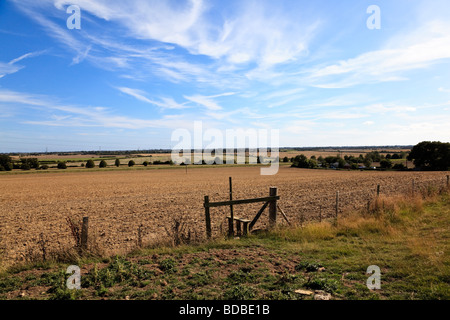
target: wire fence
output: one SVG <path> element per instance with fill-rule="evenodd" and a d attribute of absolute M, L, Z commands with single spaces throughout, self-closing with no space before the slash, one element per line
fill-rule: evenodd
<path fill-rule="evenodd" d="M 310 190 L 304 193 L 300 192 L 279 193 L 281 198 L 279 204 L 281 208 L 286 215 L 290 222 L 299 224 L 309 221 L 318 221 L 324 219 L 333 218 L 344 212 L 360 210 L 366 208 L 374 199 L 377 195 L 384 196 L 388 196 L 411 195 L 415 193 L 420 194 L 435 192 L 445 188 L 449 189 L 449 179 L 447 174 L 440 177 L 430 178 L 423 178 L 419 176 L 412 179 L 407 183 L 403 180 L 396 182 L 387 182 L 382 180 L 378 183 L 374 184 L 367 184 L 358 188 L 351 186 L 339 186 L 335 189 L 321 190 Z M 213 226 L 213 233 L 220 236 L 227 234 L 227 217 L 230 211 L 229 207 L 214 208 L 213 219 L 217 221 Z M 237 210 L 240 217 L 251 220 L 262 204 L 249 204 L 245 210 Z M 260 228 L 266 228 L 268 225 L 267 213 L 265 219 L 261 219 Z M 284 223 L 281 218 L 280 223 Z"/>
<path fill-rule="evenodd" d="M 0 244 L 1 258 L 17 261 L 24 260 L 31 251 L 42 252 L 43 243 L 47 245 L 47 250 L 71 247 L 74 243 L 65 219 L 69 211 L 76 220 L 89 215 L 89 238 L 97 241 L 98 245 L 108 248 L 107 252 L 127 252 L 141 245 L 177 235 L 181 237 L 202 241 L 207 237 L 204 219 L 203 196 L 210 194 L 212 201 L 225 201 L 229 199 L 227 182 L 201 186 L 196 189 L 183 189 L 181 185 L 171 190 L 160 190 L 155 194 L 124 192 L 118 190 L 109 195 L 107 201 L 86 197 L 81 204 L 79 199 L 65 199 L 63 203 L 55 200 L 38 205 L 24 195 L 17 194 L 30 210 L 24 213 L 18 201 L 5 197 L 1 199 L 11 213 L 3 212 L 0 227 Z M 425 174 L 417 173 L 396 179 L 397 175 L 391 175 L 387 178 L 376 175 L 370 179 L 343 180 L 338 182 L 329 181 L 312 184 L 298 182 L 294 187 L 284 184 L 278 188 L 279 199 L 278 204 L 291 222 L 314 221 L 335 217 L 337 192 L 339 192 L 338 214 L 348 211 L 363 209 L 378 193 L 388 196 L 417 193 L 448 187 L 449 179 L 446 173 Z M 218 207 L 211 210 L 212 234 L 216 237 L 227 234 L 229 207 Z M 264 188 L 262 182 L 258 182 L 258 187 L 250 190 L 251 181 L 244 184 L 235 184 L 233 199 L 268 196 L 270 182 Z M 234 206 L 235 216 L 251 220 L 261 207 L 262 203 Z M 255 229 L 268 227 L 269 223 L 266 210 L 255 225 Z M 28 221 L 46 221 L 42 228 L 32 233 L 27 230 L 33 227 Z M 24 223 L 18 222 L 16 214 L 20 213 Z M 284 223 L 282 219 L 278 218 L 279 223 Z M 98 212 L 99 206 L 104 212 Z"/>

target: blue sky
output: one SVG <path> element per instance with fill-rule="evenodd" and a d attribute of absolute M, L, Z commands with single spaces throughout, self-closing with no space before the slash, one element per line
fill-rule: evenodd
<path fill-rule="evenodd" d="M 450 141 L 450 4 L 446 1 L 391 0 L 387 1 L 319 1 L 217 0 L 163 1 L 61 0 L 0 1 L 0 152 L 143 149 L 173 147 L 172 132 L 180 127 L 193 131 L 194 121 L 202 121 L 204 129 L 279 129 L 280 146 L 305 146 L 410 145 L 425 140 Z M 71 15 L 66 12 L 68 5 L 79 5 L 81 12 L 81 29 L 68 29 L 66 22 Z M 381 29 L 369 29 L 365 23 L 371 15 L 366 10 L 372 4 L 381 9 Z"/>

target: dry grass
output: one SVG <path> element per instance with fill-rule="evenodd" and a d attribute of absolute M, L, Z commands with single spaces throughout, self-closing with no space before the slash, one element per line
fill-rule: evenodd
<path fill-rule="evenodd" d="M 442 185 L 445 181 L 443 172 L 389 172 L 321 170 L 312 170 L 282 167 L 276 176 L 261 176 L 258 167 L 219 167 L 188 169 L 188 174 L 181 170 L 156 170 L 91 172 L 87 171 L 32 175 L 0 175 L 0 218 L 4 222 L 1 228 L 0 249 L 2 253 L 2 264 L 9 265 L 27 260 L 26 256 L 33 250 L 42 257 L 42 252 L 38 244 L 40 233 L 44 234 L 49 253 L 78 244 L 66 220 L 68 215 L 76 220 L 89 215 L 89 238 L 96 237 L 96 244 L 110 255 L 122 254 L 159 240 L 168 240 L 177 243 L 196 238 L 205 238 L 204 210 L 203 206 L 204 196 L 209 195 L 211 201 L 229 200 L 228 177 L 233 177 L 233 198 L 241 199 L 267 196 L 270 186 L 277 186 L 280 197 L 280 204 L 290 221 L 308 225 L 308 221 L 317 220 L 321 207 L 324 221 L 334 216 L 335 191 L 340 190 L 340 206 L 342 210 L 356 210 L 365 207 L 377 184 L 381 185 L 382 194 L 404 193 L 414 177 L 418 188 L 423 181 L 433 180 Z M 228 208 L 214 208 L 211 212 L 211 217 L 213 237 L 226 233 L 226 217 Z M 262 204 L 235 206 L 236 215 L 243 218 L 252 219 Z M 265 228 L 268 223 L 268 216 L 265 212 L 254 228 Z M 185 220 L 179 222 L 174 224 L 173 215 L 181 212 Z M 427 192 L 433 192 L 431 187 Z"/>
<path fill-rule="evenodd" d="M 329 240 L 339 236 L 350 236 L 361 237 L 370 236 L 376 234 L 395 237 L 401 232 L 396 226 L 402 226 L 402 228 L 413 228 L 417 227 L 417 223 L 416 218 L 424 212 L 425 206 L 429 203 L 434 203 L 441 197 L 450 191 L 446 188 L 437 188 L 427 187 L 420 191 L 412 194 L 388 196 L 382 195 L 373 198 L 364 209 L 352 211 L 347 211 L 340 215 L 338 219 L 332 218 L 322 222 L 311 222 L 305 225 L 303 223 L 289 227 L 276 228 L 273 234 L 286 240 L 295 241 L 313 242 L 319 240 Z M 432 239 L 417 238 L 411 245 L 418 254 L 428 255 L 430 246 L 432 246 Z M 432 255 L 434 260 L 439 259 Z"/>

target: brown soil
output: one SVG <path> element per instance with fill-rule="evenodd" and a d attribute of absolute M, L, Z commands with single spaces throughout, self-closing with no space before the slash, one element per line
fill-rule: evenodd
<path fill-rule="evenodd" d="M 308 220 L 317 219 L 321 205 L 323 217 L 332 217 L 335 211 L 336 190 L 340 192 L 340 211 L 364 207 L 376 191 L 377 184 L 381 184 L 381 193 L 388 194 L 410 191 L 413 177 L 417 188 L 430 183 L 444 187 L 446 172 L 397 172 L 312 170 L 281 167 L 276 176 L 261 176 L 259 167 L 222 167 L 218 168 L 189 168 L 187 174 L 182 170 L 157 170 L 55 173 L 51 174 L 0 175 L 0 263 L 4 266 L 24 261 L 42 253 L 38 243 L 42 234 L 47 251 L 63 250 L 74 245 L 66 220 L 68 216 L 80 221 L 83 216 L 89 216 L 89 235 L 106 254 L 124 253 L 136 247 L 138 227 L 143 224 L 143 244 L 168 238 L 166 230 L 176 217 L 182 216 L 194 236 L 203 239 L 205 232 L 203 200 L 205 195 L 209 195 L 211 201 L 228 201 L 228 177 L 233 177 L 233 199 L 239 199 L 268 196 L 270 186 L 277 186 L 281 207 L 291 221 L 299 221 L 301 213 Z M 225 232 L 227 207 L 211 208 L 213 231 L 215 236 Z M 252 219 L 263 203 L 234 206 L 235 215 Z M 264 227 L 268 219 L 266 211 L 254 228 Z M 284 223 L 282 218 L 278 217 L 280 223 Z"/>

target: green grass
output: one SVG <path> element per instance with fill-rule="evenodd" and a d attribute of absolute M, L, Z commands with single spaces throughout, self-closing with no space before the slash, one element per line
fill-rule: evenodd
<path fill-rule="evenodd" d="M 0 299 L 186 299 L 190 300 L 213 299 L 233 299 L 237 300 L 260 299 L 313 299 L 312 295 L 306 296 L 295 293 L 297 289 L 328 292 L 335 299 L 417 299 L 450 300 L 450 265 L 449 252 L 450 198 L 448 194 L 440 195 L 433 194 L 425 200 L 419 197 L 384 199 L 384 208 L 374 206 L 369 213 L 349 213 L 336 221 L 307 224 L 303 227 L 278 228 L 270 232 L 236 240 L 222 239 L 190 246 L 151 248 L 134 251 L 131 255 L 99 259 L 85 259 L 78 261 L 82 274 L 82 290 L 70 290 L 65 287 L 67 263 L 40 264 L 12 268 L 0 274 Z M 381 270 L 381 290 L 369 290 L 366 285 L 367 276 L 366 271 L 369 265 L 378 265 Z"/>

